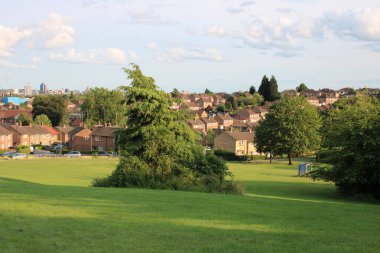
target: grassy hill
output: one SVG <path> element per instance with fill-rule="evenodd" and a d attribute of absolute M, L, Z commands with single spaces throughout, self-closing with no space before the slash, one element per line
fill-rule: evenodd
<path fill-rule="evenodd" d="M 120 189 L 88 187 L 92 178 L 96 176 L 103 176 L 111 172 L 117 162 L 115 159 L 51 159 L 18 161 L 0 160 L 0 252 L 380 252 L 380 204 L 346 200 L 336 194 L 333 185 L 296 177 L 297 171 L 296 166 L 289 167 L 280 161 L 271 165 L 264 160 L 255 164 L 229 164 L 236 178 L 245 185 L 246 195 L 242 196 L 185 192 L 143 190 L 139 189 Z"/>

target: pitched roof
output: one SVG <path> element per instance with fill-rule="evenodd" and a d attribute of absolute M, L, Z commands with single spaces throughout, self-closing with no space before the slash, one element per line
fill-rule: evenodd
<path fill-rule="evenodd" d="M 0 135 L 8 135 L 13 133 L 11 132 L 4 127 L 2 126 L 0 126 Z"/>
<path fill-rule="evenodd" d="M 217 114 L 219 115 L 215 116 L 222 120 L 233 120 L 233 118 L 228 114 L 223 114 L 225 115 L 221 114 Z"/>
<path fill-rule="evenodd" d="M 113 137 L 118 130 L 122 130 L 121 129 L 120 127 L 112 127 L 108 126 L 106 127 L 102 126 L 100 127 L 93 127 L 92 131 L 92 135 L 101 136 Z"/>
<path fill-rule="evenodd" d="M 91 129 L 85 128 L 83 129 L 82 129 L 78 132 L 73 135 L 74 136 L 85 137 L 90 136 L 92 132 Z"/>
<path fill-rule="evenodd" d="M 50 134 L 54 135 L 58 135 L 59 133 L 55 128 L 48 126 L 41 126 L 50 132 Z"/>
<path fill-rule="evenodd" d="M 208 118 L 201 118 L 202 121 L 207 124 L 214 123 L 219 123 L 212 117 Z"/>
<path fill-rule="evenodd" d="M 10 125 L 9 127 L 8 125 L 8 130 L 16 132 L 22 135 L 27 134 L 27 135 L 46 134 L 50 134 L 50 131 L 41 126 L 24 126 L 14 125 Z"/>
<path fill-rule="evenodd" d="M 250 142 L 253 142 L 254 138 L 254 133 L 246 132 L 224 132 L 226 135 L 231 137 L 236 140 L 246 140 Z"/>
<path fill-rule="evenodd" d="M 83 127 L 77 127 L 67 126 L 61 127 L 63 126 L 57 126 L 56 129 L 61 132 L 65 134 L 75 135 L 77 133 L 83 129 Z"/>
<path fill-rule="evenodd" d="M 24 113 L 26 114 L 30 117 L 32 117 L 31 111 L 22 109 L 23 110 L 19 109 L 14 109 L 16 110 L 0 110 L 0 118 L 10 118 L 18 116 L 19 114 Z"/>
<path fill-rule="evenodd" d="M 193 119 L 195 120 L 188 120 L 188 123 L 192 125 L 205 125 L 205 124 L 202 120 L 198 119 Z"/>

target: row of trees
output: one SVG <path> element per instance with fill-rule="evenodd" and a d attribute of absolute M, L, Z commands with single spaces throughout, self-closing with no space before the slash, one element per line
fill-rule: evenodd
<path fill-rule="evenodd" d="M 334 182 L 340 191 L 350 193 L 360 193 L 374 196 L 380 198 L 380 101 L 365 94 L 360 94 L 353 98 L 343 98 L 333 105 L 332 109 L 325 114 L 320 114 L 315 106 L 310 105 L 304 97 L 295 97 L 285 96 L 275 105 L 271 109 L 256 130 L 255 141 L 258 151 L 273 155 L 288 154 L 289 164 L 292 164 L 291 157 L 295 154 L 317 153 L 329 166 L 322 166 L 308 175 L 313 179 Z"/>

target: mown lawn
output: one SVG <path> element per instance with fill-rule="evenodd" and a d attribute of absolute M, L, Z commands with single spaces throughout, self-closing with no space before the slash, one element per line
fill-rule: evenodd
<path fill-rule="evenodd" d="M 51 159 L 18 161 L 0 160 L 0 252 L 214 252 L 380 252 L 380 204 L 346 200 L 336 194 L 332 185 L 297 177 L 296 165 L 291 167 L 281 162 L 271 165 L 264 161 L 253 164 L 229 164 L 237 179 L 246 186 L 246 195 L 242 196 L 185 192 L 100 188 L 88 187 L 92 178 L 110 173 L 117 162 L 115 159 L 97 159 Z"/>

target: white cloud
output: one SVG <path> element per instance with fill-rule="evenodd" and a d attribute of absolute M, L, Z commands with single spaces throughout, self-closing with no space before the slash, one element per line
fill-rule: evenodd
<path fill-rule="evenodd" d="M 253 5 L 257 3 L 254 1 L 246 1 L 241 3 L 237 6 L 231 7 L 226 10 L 228 12 L 232 14 L 237 14 L 242 13 L 248 10 Z"/>
<path fill-rule="evenodd" d="M 214 26 L 216 25 L 208 27 L 205 33 L 205 34 L 209 36 L 224 37 L 228 37 L 232 36 L 232 33 L 228 31 L 222 27 L 220 26 Z"/>
<path fill-rule="evenodd" d="M 63 53 L 50 53 L 48 59 L 54 61 L 72 63 L 99 64 L 124 64 L 126 61 L 126 57 L 124 51 L 120 49 L 116 48 L 105 48 L 91 49 L 82 51 L 78 51 L 72 48 L 73 49 L 68 49 L 66 53 L 62 54 Z"/>
<path fill-rule="evenodd" d="M 10 56 L 13 54 L 12 50 L 14 46 L 22 40 L 29 37 L 33 34 L 33 31 L 29 30 L 30 29 L 25 30 L 18 28 L 13 28 L 5 27 L 0 25 L 0 57 L 3 56 Z"/>
<path fill-rule="evenodd" d="M 142 10 L 137 11 L 133 11 L 129 12 L 129 15 L 132 20 L 132 22 L 137 24 L 154 25 L 159 25 L 176 24 L 176 22 L 165 18 L 163 17 L 158 13 L 153 10 L 149 9 L 151 10 L 140 11 Z"/>
<path fill-rule="evenodd" d="M 146 48 L 152 49 L 156 49 L 157 48 L 157 44 L 153 42 L 152 43 L 148 43 L 146 46 Z"/>
<path fill-rule="evenodd" d="M 30 65 L 20 64 L 4 60 L 0 60 L 0 67 L 7 68 L 36 68 L 36 66 L 34 65 Z"/>
<path fill-rule="evenodd" d="M 220 51 L 216 49 L 212 48 L 203 49 L 197 48 L 193 49 L 175 48 L 170 48 L 165 51 L 166 52 L 157 53 L 155 56 L 156 59 L 160 61 L 169 62 L 177 62 L 189 60 L 199 60 L 216 61 L 220 61 L 224 58 L 223 57 Z"/>
<path fill-rule="evenodd" d="M 345 12 L 328 12 L 320 19 L 319 24 L 320 28 L 323 28 L 325 26 L 337 36 L 344 39 L 348 38 L 353 39 L 368 41 L 380 41 L 380 7 L 376 8 L 367 8 L 363 9 L 349 10 Z"/>
<path fill-rule="evenodd" d="M 75 31 L 73 27 L 69 25 L 70 19 L 71 18 L 65 17 L 55 13 L 50 13 L 48 19 L 48 20 L 40 24 L 41 33 L 45 36 L 42 37 L 48 38 L 45 43 L 45 47 L 49 49 L 56 49 L 73 43 Z"/>

